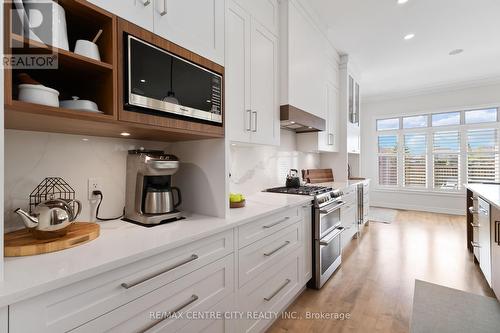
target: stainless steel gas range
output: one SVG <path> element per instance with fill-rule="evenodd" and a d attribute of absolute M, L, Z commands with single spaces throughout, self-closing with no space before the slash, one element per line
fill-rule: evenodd
<path fill-rule="evenodd" d="M 312 209 L 313 225 L 312 227 L 313 247 L 312 251 L 313 255 L 312 261 L 313 265 L 313 276 L 311 280 L 307 285 L 312 288 L 320 289 L 332 275 L 341 264 L 341 237 L 344 229 L 341 225 L 341 207 L 345 204 L 342 200 L 342 191 L 333 189 L 329 187 L 315 186 L 303 186 L 295 188 L 279 187 L 266 190 L 268 192 L 301 195 L 307 195 L 312 197 Z"/>

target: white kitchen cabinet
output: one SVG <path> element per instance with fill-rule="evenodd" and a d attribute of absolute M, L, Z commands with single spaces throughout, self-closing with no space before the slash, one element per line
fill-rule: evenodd
<path fill-rule="evenodd" d="M 491 223 L 490 218 L 490 204 L 481 198 L 480 197 L 478 201 L 479 207 L 478 217 L 479 225 L 479 264 L 482 271 L 489 285 L 491 286 L 491 267 L 492 263 L 491 258 L 491 236 L 490 227 Z"/>
<path fill-rule="evenodd" d="M 224 24 L 225 0 L 155 0 L 154 13 L 154 33 L 164 38 L 205 57 L 224 66 Z"/>
<path fill-rule="evenodd" d="M 118 308 L 134 300 L 142 297 L 166 285 L 171 285 L 180 277 L 186 275 L 227 255 L 234 251 L 233 232 L 230 230 L 178 248 L 93 277 L 82 281 L 44 294 L 34 298 L 10 305 L 9 333 L 39 332 L 37 333 L 69 331 Z M 130 286 L 125 287 L 124 282 Z"/>
<path fill-rule="evenodd" d="M 96 319 L 71 331 L 76 333 L 113 332 L 119 333 L 126 332 L 140 332 L 148 330 L 156 332 L 173 332 L 190 323 L 189 314 L 207 312 L 220 301 L 232 294 L 234 281 L 233 276 L 234 263 L 232 254 L 182 277 L 171 283 L 161 287 L 114 310 L 101 316 Z M 184 316 L 177 318 L 173 316 L 169 317 L 165 314 L 170 312 L 177 314 L 184 313 Z M 158 318 L 151 316 L 156 313 L 160 314 Z"/>
<path fill-rule="evenodd" d="M 297 146 L 299 151 L 304 151 L 308 152 L 312 151 L 325 152 L 338 152 L 339 148 L 339 90 L 332 82 L 328 81 L 325 85 L 324 93 L 325 105 L 327 111 L 326 116 L 326 126 L 325 131 L 310 133 L 301 133 L 297 134 Z"/>
<path fill-rule="evenodd" d="M 358 83 L 353 76 L 349 74 L 348 79 L 348 109 L 347 138 L 347 152 L 349 153 L 360 154 L 360 128 L 359 124 L 360 114 L 360 87 Z"/>
<path fill-rule="evenodd" d="M 344 231 L 341 236 L 342 249 L 343 248 L 348 245 L 352 238 L 357 234 L 358 230 L 358 205 L 357 190 L 357 186 L 353 185 L 344 190 L 343 200 L 345 203 L 341 210 L 341 221 Z"/>
<path fill-rule="evenodd" d="M 279 32 L 279 5 L 278 0 L 233 0 L 236 2 L 252 16 L 256 20 L 260 23 L 268 30 L 277 36 L 278 36 Z"/>
<path fill-rule="evenodd" d="M 312 205 L 306 205 L 302 207 L 302 212 L 304 221 L 303 224 L 303 236 L 304 240 L 303 244 L 304 254 L 303 266 L 302 270 L 303 276 L 303 282 L 306 283 L 312 278 L 312 222 Z"/>
<path fill-rule="evenodd" d="M 283 311 L 286 306 L 291 302 L 296 294 L 304 286 L 300 282 L 300 266 L 301 254 L 299 248 L 295 252 L 283 260 L 277 263 L 274 267 L 250 282 L 238 291 L 238 310 L 245 314 L 250 313 L 267 313 Z M 243 319 L 238 321 L 238 332 L 263 332 L 271 324 L 272 320 L 259 315 L 254 318 L 247 318 L 246 315 Z"/>
<path fill-rule="evenodd" d="M 280 105 L 288 104 L 326 120 L 327 110 L 325 106 L 325 83 L 327 79 L 326 69 L 328 65 L 326 32 L 320 30 L 315 23 L 297 1 L 286 1 L 280 4 L 280 28 L 281 54 L 280 58 L 281 72 L 281 88 Z"/>
<path fill-rule="evenodd" d="M 89 0 L 89 2 L 94 4 L 116 15 L 150 31 L 154 30 L 153 18 L 154 2 L 156 0 Z"/>
<path fill-rule="evenodd" d="M 500 210 L 497 208 L 492 206 L 491 217 L 491 222 L 490 226 L 491 234 L 490 242 L 491 246 L 491 285 L 490 285 L 498 299 L 500 300 Z"/>
<path fill-rule="evenodd" d="M 278 39 L 235 2 L 229 1 L 226 20 L 226 55 L 225 74 L 226 116 L 228 132 L 230 140 L 239 142 L 274 145 L 279 145 L 279 128 L 278 79 Z"/>

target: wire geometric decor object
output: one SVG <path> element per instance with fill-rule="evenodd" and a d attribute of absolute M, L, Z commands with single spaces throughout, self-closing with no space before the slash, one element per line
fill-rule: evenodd
<path fill-rule="evenodd" d="M 48 177 L 43 180 L 31 193 L 29 197 L 29 209 L 30 213 L 33 213 L 35 207 L 42 202 L 51 199 L 62 199 L 66 201 L 75 199 L 75 192 L 73 188 L 63 179 L 59 177 Z"/>

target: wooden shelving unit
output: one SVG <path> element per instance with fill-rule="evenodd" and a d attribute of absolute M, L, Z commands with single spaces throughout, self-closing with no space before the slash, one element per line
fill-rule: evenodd
<path fill-rule="evenodd" d="M 123 77 L 121 71 L 123 64 L 118 51 L 121 47 L 120 32 L 118 25 L 119 18 L 84 0 L 59 0 L 58 2 L 65 10 L 70 51 L 50 46 L 25 38 L 18 33 L 11 31 L 9 12 L 13 4 L 5 3 L 4 54 L 52 54 L 57 57 L 58 65 L 57 69 L 5 69 L 5 128 L 12 129 L 113 137 L 121 137 L 120 133 L 125 131 L 132 134 L 130 138 L 167 141 L 180 141 L 209 138 L 224 137 L 224 127 L 203 124 L 177 119 L 131 113 L 123 110 L 121 85 L 119 78 Z M 73 96 L 96 102 L 103 114 L 73 110 L 24 102 L 17 99 L 19 82 L 16 76 L 21 73 L 26 73 L 41 84 L 59 91 L 59 100 L 69 99 Z M 97 43 L 100 51 L 101 61 L 96 60 L 79 55 L 71 51 L 78 39 L 91 40 L 100 28 L 104 31 Z M 140 35 L 152 34 L 144 31 L 134 31 Z M 185 50 L 176 45 L 179 50 Z"/>

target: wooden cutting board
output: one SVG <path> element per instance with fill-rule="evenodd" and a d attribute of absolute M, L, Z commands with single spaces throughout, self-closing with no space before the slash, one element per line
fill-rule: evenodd
<path fill-rule="evenodd" d="M 305 169 L 307 170 L 302 170 L 302 178 L 308 183 L 316 183 L 333 182 L 334 180 L 332 169 Z"/>
<path fill-rule="evenodd" d="M 47 239 L 43 240 L 34 238 L 32 234 L 28 229 L 24 229 L 5 234 L 4 237 L 4 255 L 8 257 L 27 256 L 53 252 L 71 248 L 88 242 L 98 237 L 100 232 L 100 228 L 98 224 L 94 223 L 80 222 L 71 224 L 68 228 L 68 231 L 66 235 L 62 237 L 53 239 Z"/>

